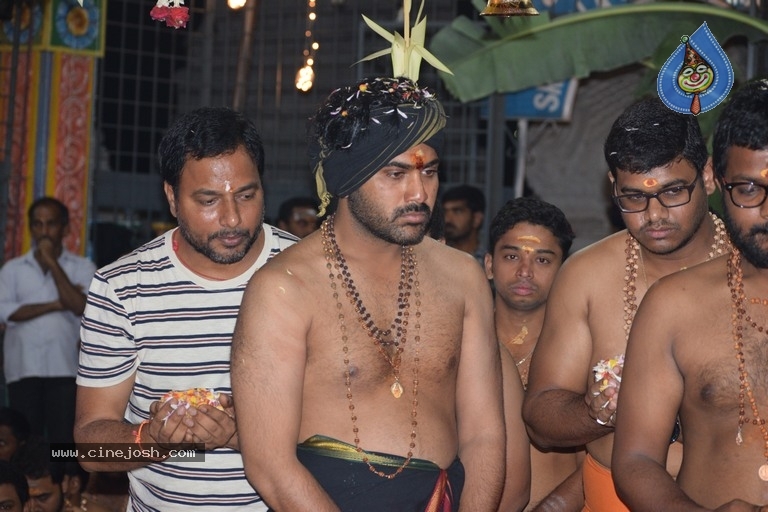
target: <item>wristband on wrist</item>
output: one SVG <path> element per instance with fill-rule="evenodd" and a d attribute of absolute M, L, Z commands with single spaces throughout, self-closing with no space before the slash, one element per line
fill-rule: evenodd
<path fill-rule="evenodd" d="M 143 420 L 138 426 L 137 430 L 133 431 L 134 437 L 134 443 L 138 445 L 139 449 L 143 449 L 142 445 L 141 444 L 141 439 L 142 431 L 145 426 L 146 425 L 150 423 L 150 420 Z"/>
<path fill-rule="evenodd" d="M 138 426 L 136 430 L 132 431 L 134 438 L 134 442 L 142 452 L 147 452 L 149 455 L 144 455 L 148 461 L 155 462 L 161 462 L 167 459 L 167 453 L 165 454 L 161 453 L 167 450 L 156 444 L 152 444 L 151 450 L 142 446 L 141 440 L 142 432 L 145 426 L 152 421 L 148 419 L 141 422 Z M 154 440 L 153 443 L 157 443 Z"/>

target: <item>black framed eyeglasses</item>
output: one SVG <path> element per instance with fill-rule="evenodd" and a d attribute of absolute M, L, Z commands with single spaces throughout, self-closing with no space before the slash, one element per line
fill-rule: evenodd
<path fill-rule="evenodd" d="M 727 183 L 722 179 L 723 188 L 729 193 L 732 202 L 737 206 L 741 208 L 755 208 L 761 206 L 765 201 L 768 196 L 768 185 L 762 185 L 749 181 Z"/>
<path fill-rule="evenodd" d="M 678 185 L 672 186 L 662 189 L 655 193 L 635 192 L 623 195 L 615 195 L 616 185 L 614 182 L 614 190 L 613 201 L 623 213 L 636 213 L 646 211 L 649 205 L 650 199 L 656 198 L 663 207 L 670 208 L 682 206 L 690 202 L 693 191 L 699 179 L 698 175 L 689 185 Z"/>

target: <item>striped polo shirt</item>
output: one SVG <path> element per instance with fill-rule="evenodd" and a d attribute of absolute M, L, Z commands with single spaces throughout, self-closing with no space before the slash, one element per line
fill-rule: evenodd
<path fill-rule="evenodd" d="M 77 384 L 86 387 L 114 386 L 135 374 L 135 381 L 124 416 L 126 421 L 135 424 L 147 419 L 150 405 L 168 391 L 202 387 L 231 394 L 230 373 L 230 355 L 231 341 L 244 289 L 253 273 L 272 257 L 295 242 L 294 236 L 264 223 L 265 244 L 257 260 L 249 270 L 236 278 L 224 281 L 208 280 L 189 271 L 178 259 L 172 248 L 173 229 L 99 270 L 91 283 L 81 328 L 81 347 Z M 161 462 L 130 471 L 130 510 L 145 511 L 155 510 L 166 511 L 198 509 L 207 511 L 268 510 L 265 504 L 246 480 L 241 455 L 235 450 L 221 448 L 205 453 L 205 461 Z"/>

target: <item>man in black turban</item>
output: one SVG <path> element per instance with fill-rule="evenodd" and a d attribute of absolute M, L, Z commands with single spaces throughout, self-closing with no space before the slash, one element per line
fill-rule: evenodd
<path fill-rule="evenodd" d="M 247 477 L 273 510 L 308 511 L 497 511 L 505 471 L 505 440 L 498 345 L 494 336 L 491 292 L 481 268 L 471 256 L 425 236 L 437 196 L 439 159 L 446 114 L 434 95 L 407 78 L 373 78 L 332 92 L 312 120 L 310 150 L 323 210 L 333 195 L 338 204 L 318 230 L 272 260 L 250 280 L 240 311 L 232 349 L 232 384 L 237 406 L 238 433 Z M 528 499 L 528 444 L 521 418 L 508 427 L 514 434 L 506 452 L 515 465 L 507 483 L 525 504 Z M 520 411 L 523 390 L 516 378 L 508 405 Z"/>
<path fill-rule="evenodd" d="M 332 196 L 344 197 L 355 191 L 393 157 L 424 142 L 439 153 L 442 148 L 446 118 L 442 105 L 427 89 L 421 89 L 411 80 L 402 77 L 365 79 L 360 83 L 334 90 L 317 112 L 310 127 L 310 159 L 315 173 L 322 210 L 327 206 Z"/>

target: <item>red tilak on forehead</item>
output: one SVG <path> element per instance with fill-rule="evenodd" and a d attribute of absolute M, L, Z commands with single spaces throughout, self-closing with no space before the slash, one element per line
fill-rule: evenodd
<path fill-rule="evenodd" d="M 658 181 L 654 178 L 648 178 L 643 181 L 643 185 L 647 188 L 650 188 L 656 185 L 657 185 Z"/>
<path fill-rule="evenodd" d="M 414 164 L 413 164 L 416 169 L 421 170 L 423 169 L 425 165 L 423 153 L 419 150 L 414 156 Z"/>
<path fill-rule="evenodd" d="M 765 178 L 767 175 L 768 177 L 768 168 L 767 168 L 760 171 L 760 175 Z"/>

